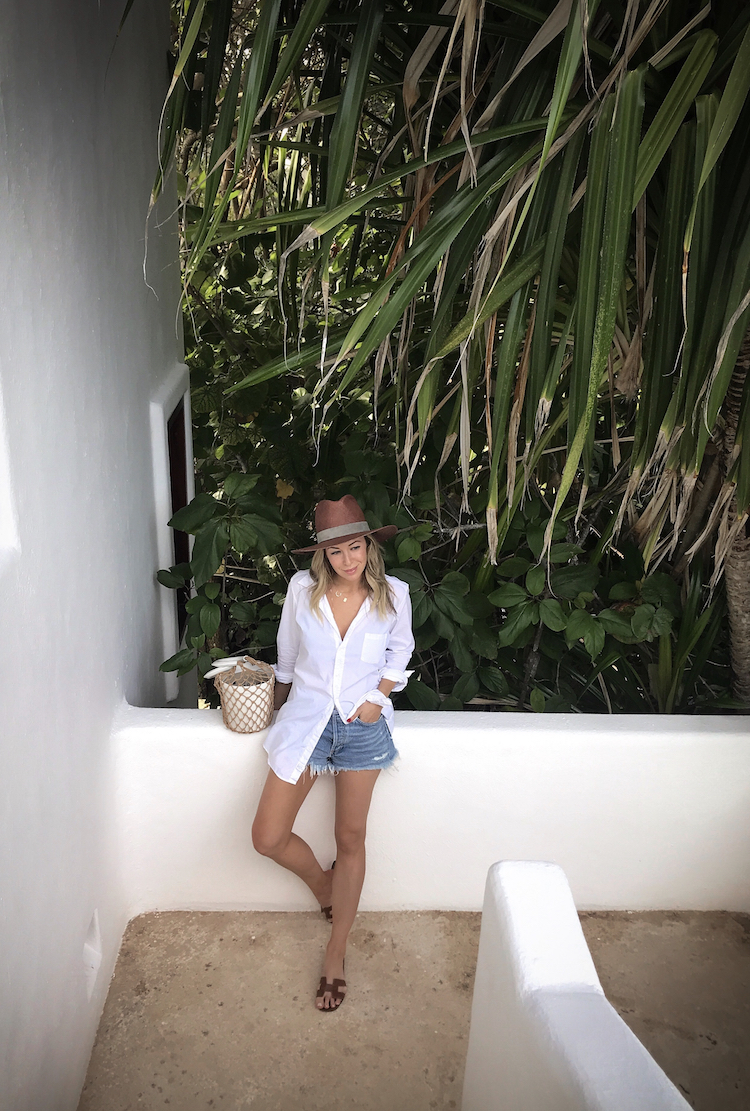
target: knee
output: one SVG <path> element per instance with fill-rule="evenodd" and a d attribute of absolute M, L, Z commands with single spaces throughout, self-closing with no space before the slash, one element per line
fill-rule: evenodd
<path fill-rule="evenodd" d="M 252 829 L 252 841 L 254 849 L 260 854 L 272 858 L 283 848 L 286 837 L 277 830 L 263 822 L 256 819 Z"/>
<path fill-rule="evenodd" d="M 338 855 L 354 855 L 360 853 L 364 848 L 366 831 L 364 827 L 344 827 L 336 829 L 335 834 Z"/>

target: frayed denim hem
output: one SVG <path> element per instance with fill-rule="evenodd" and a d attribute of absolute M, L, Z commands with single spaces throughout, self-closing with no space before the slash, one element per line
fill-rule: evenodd
<path fill-rule="evenodd" d="M 314 766 L 309 763 L 304 770 L 313 777 L 329 775 L 336 776 L 341 772 L 356 771 L 367 771 L 372 770 L 385 771 L 393 768 L 396 762 L 397 756 L 386 763 L 377 763 L 362 767 L 352 768 L 336 768 L 329 765 Z"/>

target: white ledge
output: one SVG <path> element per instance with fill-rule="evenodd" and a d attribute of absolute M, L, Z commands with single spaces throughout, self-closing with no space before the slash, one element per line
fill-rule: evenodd
<path fill-rule="evenodd" d="M 604 997 L 577 915 L 570 889 L 561 868 L 549 863 L 504 861 L 490 868 L 485 896 L 461 1111 L 687 1111 L 689 1105 Z"/>
<path fill-rule="evenodd" d="M 377 783 L 368 828 L 368 872 L 361 906 L 370 910 L 429 909 L 479 910 L 488 866 L 500 858 L 555 861 L 565 869 L 579 909 L 720 909 L 750 911 L 750 837 L 746 818 L 750 801 L 750 750 L 746 718 L 433 713 L 400 712 L 396 714 L 395 739 L 402 760 Z M 225 729 L 219 711 L 123 707 L 115 727 L 120 848 L 131 913 L 171 909 L 310 909 L 315 905 L 299 881 L 253 851 L 250 828 L 267 770 L 262 734 L 238 735 Z M 325 864 L 333 860 L 333 782 L 317 784 L 300 812 L 297 827 Z"/>

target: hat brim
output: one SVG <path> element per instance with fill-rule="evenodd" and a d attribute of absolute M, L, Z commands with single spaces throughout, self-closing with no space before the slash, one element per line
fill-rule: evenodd
<path fill-rule="evenodd" d="M 389 525 L 364 532 L 355 532 L 349 535 L 337 537 L 335 541 L 328 541 L 300 549 L 294 549 L 292 554 L 302 554 L 319 550 L 329 547 L 334 547 L 367 536 L 371 536 L 379 542 L 382 543 L 393 538 L 400 531 L 396 525 Z"/>

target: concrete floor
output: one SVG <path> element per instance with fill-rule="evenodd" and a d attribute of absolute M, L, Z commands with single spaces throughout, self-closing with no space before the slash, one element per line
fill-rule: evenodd
<path fill-rule="evenodd" d="M 217 1108 L 237 1111 L 315 1111 L 360 1108 L 370 1111 L 419 1111 L 460 1107 L 480 915 L 468 913 L 360 913 L 351 932 L 346 965 L 348 988 L 346 1000 L 335 1014 L 319 1014 L 313 1004 L 329 929 L 320 913 L 223 912 L 150 914 L 133 920 L 126 931 L 78 1111 L 155 1111 L 169 1105 L 177 1111 Z"/>
<path fill-rule="evenodd" d="M 600 912 L 581 915 L 582 925 L 606 996 L 696 1111 L 750 1111 L 750 915 L 729 913 L 663 912 L 620 913 Z"/>
<path fill-rule="evenodd" d="M 361 913 L 355 922 L 347 962 L 349 988 L 346 1001 L 336 1014 L 320 1015 L 312 1005 L 328 928 L 320 915 L 249 912 L 171 913 L 143 915 L 128 926 L 97 1037 L 78 1111 L 155 1111 L 169 1105 L 177 1111 L 224 1108 L 233 1111 L 344 1111 L 428 1111 L 460 1107 L 480 915 L 456 912 Z M 632 914 L 610 913 L 582 914 L 583 927 L 607 996 L 697 1111 L 747 1111 L 750 1106 L 750 915 L 659 912 Z"/>

